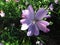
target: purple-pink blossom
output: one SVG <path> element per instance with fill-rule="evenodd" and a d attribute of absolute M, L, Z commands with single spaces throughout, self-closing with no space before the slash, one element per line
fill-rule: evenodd
<path fill-rule="evenodd" d="M 58 0 L 54 0 L 55 3 L 58 4 Z"/>
<path fill-rule="evenodd" d="M 21 30 L 27 30 L 28 28 L 27 36 L 30 36 L 35 35 L 35 36 L 39 35 L 39 30 L 44 31 L 42 32 L 46 32 L 45 33 L 50 31 L 47 27 L 49 24 L 49 22 L 43 20 L 43 18 L 47 18 L 51 16 L 46 14 L 48 14 L 48 10 L 44 9 L 45 8 L 41 8 L 35 13 L 37 14 L 35 14 L 33 9 L 31 5 L 30 4 L 26 10 L 22 10 L 22 18 L 24 18 L 19 21 L 22 23 Z"/>
<path fill-rule="evenodd" d="M 50 4 L 49 8 L 52 12 L 53 10 L 53 4 Z"/>
<path fill-rule="evenodd" d="M 14 0 L 15 2 L 19 2 L 21 0 Z"/>
<path fill-rule="evenodd" d="M 4 14 L 3 10 L 0 11 L 0 16 L 3 17 L 5 17 L 5 12 Z"/>

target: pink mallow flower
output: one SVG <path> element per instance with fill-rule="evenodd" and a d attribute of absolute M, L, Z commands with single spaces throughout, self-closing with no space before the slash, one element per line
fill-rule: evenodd
<path fill-rule="evenodd" d="M 35 14 L 33 9 L 31 5 L 30 4 L 26 10 L 22 10 L 22 18 L 24 18 L 19 21 L 22 23 L 21 30 L 27 30 L 28 28 L 27 36 L 30 36 L 35 35 L 35 36 L 39 35 L 39 30 L 44 31 L 42 32 L 46 32 L 45 33 L 50 31 L 47 27 L 49 24 L 49 22 L 42 20 L 42 19 L 46 17 L 47 18 L 51 16 L 46 14 L 49 12 L 43 8 L 40 8 L 37 12 L 36 14 Z"/>
<path fill-rule="evenodd" d="M 0 12 L 0 16 L 3 17 L 5 17 L 5 13 L 1 10 Z"/>
<path fill-rule="evenodd" d="M 19 2 L 21 0 L 14 0 L 15 2 Z"/>
<path fill-rule="evenodd" d="M 53 11 L 53 5 L 52 3 L 49 7 L 50 10 Z"/>
<path fill-rule="evenodd" d="M 58 0 L 54 0 L 55 3 L 58 4 Z"/>

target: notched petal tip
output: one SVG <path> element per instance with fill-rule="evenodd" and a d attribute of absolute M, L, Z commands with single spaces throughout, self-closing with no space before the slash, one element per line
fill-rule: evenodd
<path fill-rule="evenodd" d="M 23 24 L 24 23 L 26 19 L 21 19 L 20 22 L 21 23 Z"/>
<path fill-rule="evenodd" d="M 27 36 L 32 36 L 32 32 L 30 31 L 28 31 L 27 34 Z"/>
<path fill-rule="evenodd" d="M 27 30 L 29 26 L 26 24 L 22 24 L 21 30 Z"/>
<path fill-rule="evenodd" d="M 44 31 L 43 32 L 47 33 L 51 31 L 46 27 L 47 29 Z"/>
<path fill-rule="evenodd" d="M 50 15 L 46 15 L 45 18 L 50 18 L 52 16 Z"/>
<path fill-rule="evenodd" d="M 25 9 L 27 10 L 22 10 L 22 14 L 25 15 L 29 15 L 29 10 Z"/>

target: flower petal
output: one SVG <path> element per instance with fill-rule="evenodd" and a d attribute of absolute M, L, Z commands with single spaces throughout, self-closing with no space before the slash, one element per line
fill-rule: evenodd
<path fill-rule="evenodd" d="M 34 11 L 31 5 L 30 6 L 29 4 L 28 9 L 30 13 L 30 18 L 33 19 L 34 19 Z"/>
<path fill-rule="evenodd" d="M 39 22 L 37 22 L 37 25 L 41 31 L 46 32 L 44 33 L 51 31 L 46 27 L 47 26 Z"/>
<path fill-rule="evenodd" d="M 25 24 L 24 23 L 21 27 L 21 30 L 25 30 L 28 29 L 29 25 Z"/>
<path fill-rule="evenodd" d="M 34 19 L 34 13 L 33 9 L 31 5 L 30 4 L 26 10 L 22 10 L 22 17 L 25 18 L 30 19 Z"/>
<path fill-rule="evenodd" d="M 19 2 L 21 0 L 14 0 L 15 2 Z"/>
<path fill-rule="evenodd" d="M 22 18 L 29 18 L 30 13 L 29 10 L 25 9 L 27 10 L 22 10 Z"/>
<path fill-rule="evenodd" d="M 37 18 L 35 19 L 41 20 L 42 19 L 47 15 L 48 11 L 43 8 L 40 8 L 37 12 L 35 17 Z"/>
<path fill-rule="evenodd" d="M 39 35 L 39 30 L 37 26 L 38 25 L 35 25 L 35 29 L 34 34 L 35 36 Z"/>
<path fill-rule="evenodd" d="M 33 31 L 29 29 L 27 33 L 27 36 L 32 36 L 33 35 Z"/>
<path fill-rule="evenodd" d="M 50 18 L 51 16 L 50 15 L 46 15 L 45 18 Z"/>
<path fill-rule="evenodd" d="M 52 3 L 49 7 L 50 10 L 53 11 L 53 5 Z"/>
<path fill-rule="evenodd" d="M 33 22 L 30 21 L 32 20 L 27 19 L 23 19 L 19 21 L 23 24 L 27 24 L 28 25 Z"/>
<path fill-rule="evenodd" d="M 34 15 L 34 11 L 31 5 L 30 6 L 29 4 L 28 9 L 32 15 L 33 17 Z"/>
<path fill-rule="evenodd" d="M 1 10 L 0 12 L 0 16 L 3 17 L 5 17 L 5 13 Z"/>
<path fill-rule="evenodd" d="M 54 0 L 55 3 L 58 4 L 58 0 Z"/>
<path fill-rule="evenodd" d="M 38 22 L 47 26 L 49 25 L 49 22 L 42 20 L 43 21 L 40 21 Z"/>
<path fill-rule="evenodd" d="M 28 30 L 29 33 L 27 33 L 27 36 L 30 36 L 34 34 L 35 36 L 39 35 L 39 31 L 36 25 L 35 24 L 31 24 Z"/>

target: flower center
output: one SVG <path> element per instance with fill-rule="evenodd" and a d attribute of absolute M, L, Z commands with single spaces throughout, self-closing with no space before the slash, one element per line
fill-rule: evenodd
<path fill-rule="evenodd" d="M 31 21 L 33 22 L 34 25 L 36 22 L 36 20 Z"/>
<path fill-rule="evenodd" d="M 34 25 L 37 21 L 38 21 L 40 20 L 34 19 L 32 21 Z"/>

